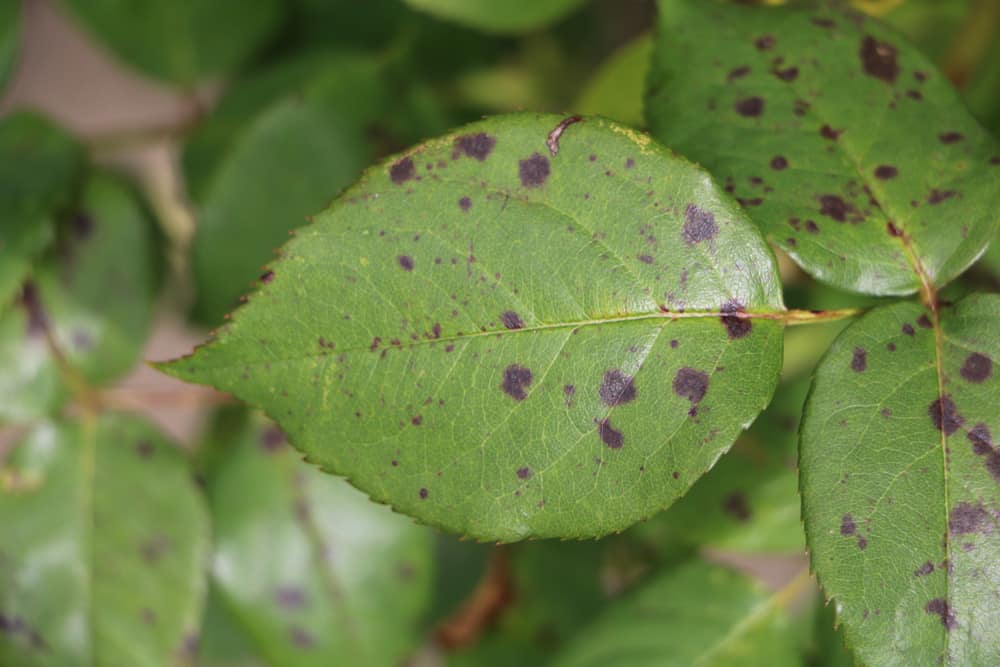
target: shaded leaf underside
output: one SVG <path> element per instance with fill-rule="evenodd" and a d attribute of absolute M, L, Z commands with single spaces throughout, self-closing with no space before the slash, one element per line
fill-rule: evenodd
<path fill-rule="evenodd" d="M 429 143 L 374 169 L 281 251 L 281 260 L 262 276 L 263 287 L 211 343 L 165 369 L 184 379 L 211 384 L 266 410 L 314 463 L 345 476 L 370 495 L 420 519 L 483 539 L 600 535 L 626 526 L 668 505 L 708 468 L 769 400 L 780 364 L 783 308 L 772 256 L 753 228 L 704 172 L 656 147 L 645 137 L 607 122 L 522 114 L 480 123 Z"/>

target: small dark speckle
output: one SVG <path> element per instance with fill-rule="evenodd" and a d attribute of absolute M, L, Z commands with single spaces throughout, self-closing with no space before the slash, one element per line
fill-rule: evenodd
<path fill-rule="evenodd" d="M 820 133 L 822 137 L 829 140 L 834 141 L 838 140 L 840 135 L 843 133 L 843 130 L 837 130 L 828 125 L 823 125 L 820 129 Z"/>
<path fill-rule="evenodd" d="M 772 49 L 776 43 L 776 38 L 772 35 L 764 35 L 755 39 L 754 42 L 755 47 L 759 50 L 764 51 Z"/>
<path fill-rule="evenodd" d="M 921 314 L 923 315 L 919 316 L 916 322 L 922 328 L 929 329 L 933 326 L 929 318 L 926 314 Z"/>
<path fill-rule="evenodd" d="M 928 196 L 927 201 L 930 205 L 936 205 L 953 197 L 957 194 L 956 191 L 932 189 Z"/>
<path fill-rule="evenodd" d="M 991 433 L 988 427 L 985 423 L 979 423 L 967 432 L 967 437 L 972 444 L 973 452 L 979 456 L 990 454 L 993 450 L 993 445 Z"/>
<path fill-rule="evenodd" d="M 527 388 L 531 385 L 533 377 L 530 369 L 515 364 L 509 366 L 505 369 L 503 381 L 501 387 L 504 392 L 516 400 L 521 401 L 527 397 Z"/>
<path fill-rule="evenodd" d="M 416 415 L 411 418 L 411 424 L 415 426 L 419 426 L 422 425 L 423 420 L 422 415 Z"/>
<path fill-rule="evenodd" d="M 901 328 L 902 332 L 906 335 L 911 337 L 915 335 L 915 330 L 912 325 L 908 323 L 904 323 Z"/>
<path fill-rule="evenodd" d="M 775 170 L 781 170 L 785 169 L 788 165 L 787 159 L 783 156 L 775 156 L 770 162 L 771 168 Z"/>
<path fill-rule="evenodd" d="M 886 348 L 889 352 L 895 352 L 897 348 L 895 343 L 891 342 L 887 343 Z"/>
<path fill-rule="evenodd" d="M 478 133 L 474 134 L 460 136 L 456 138 L 453 152 L 455 158 L 460 153 L 473 158 L 479 161 L 484 161 L 490 154 L 493 150 L 496 144 L 496 139 L 485 133 Z"/>
<path fill-rule="evenodd" d="M 739 114 L 745 117 L 759 117 L 763 112 L 765 104 L 764 99 L 758 96 L 753 96 L 736 101 L 734 107 L 735 111 Z"/>
<path fill-rule="evenodd" d="M 747 522 L 751 517 L 751 512 L 744 494 L 739 492 L 735 492 L 728 495 L 723 501 L 723 510 L 740 522 Z"/>
<path fill-rule="evenodd" d="M 865 537 L 859 535 L 857 541 L 857 545 L 860 550 L 864 550 L 867 548 L 868 542 Z"/>
<path fill-rule="evenodd" d="M 853 536 L 856 532 L 856 527 L 853 518 L 850 514 L 843 514 L 840 527 L 840 534 L 843 536 Z"/>
<path fill-rule="evenodd" d="M 903 232 L 893 222 L 889 221 L 886 226 L 887 233 L 891 236 L 896 237 L 903 237 Z"/>
<path fill-rule="evenodd" d="M 603 443 L 611 449 L 620 449 L 623 445 L 623 436 L 621 432 L 613 428 L 609 419 L 605 419 L 598 422 L 598 433 Z"/>
<path fill-rule="evenodd" d="M 868 75 L 890 84 L 895 82 L 900 70 L 897 60 L 897 51 L 895 47 L 885 42 L 881 42 L 870 36 L 865 36 L 862 41 L 859 53 L 863 71 Z"/>
<path fill-rule="evenodd" d="M 627 158 L 625 162 L 625 167 L 626 169 L 630 169 L 634 168 L 635 164 L 635 162 L 633 158 Z"/>
<path fill-rule="evenodd" d="M 463 197 L 459 199 L 458 205 L 462 211 L 467 211 L 471 208 L 472 204 L 472 200 L 468 197 Z"/>
<path fill-rule="evenodd" d="M 406 157 L 393 164 L 390 168 L 390 177 L 393 183 L 399 185 L 415 177 L 415 169 L 413 161 L 410 157 Z"/>
<path fill-rule="evenodd" d="M 532 471 L 527 467 L 520 467 L 516 472 L 517 477 L 522 480 L 530 479 L 532 475 Z"/>
<path fill-rule="evenodd" d="M 793 66 L 783 70 L 777 69 L 773 72 L 776 77 L 785 82 L 792 82 L 796 80 L 799 74 L 799 69 Z"/>
<path fill-rule="evenodd" d="M 519 161 L 519 175 L 522 185 L 529 188 L 540 187 L 548 177 L 550 173 L 550 167 L 549 160 L 544 156 L 536 152 L 532 154 L 529 158 Z"/>
<path fill-rule="evenodd" d="M 926 576 L 933 573 L 935 568 L 932 562 L 928 560 L 922 565 L 914 571 L 914 576 L 917 577 Z"/>
<path fill-rule="evenodd" d="M 836 22 L 831 19 L 823 17 L 818 17 L 810 19 L 813 24 L 823 28 L 830 29 L 836 27 Z"/>
<path fill-rule="evenodd" d="M 632 401 L 636 398 L 636 391 L 632 377 L 624 374 L 620 369 L 614 369 L 605 372 L 603 381 L 599 388 L 599 395 L 606 406 L 614 406 L 628 403 Z"/>
<path fill-rule="evenodd" d="M 989 357 L 980 353 L 972 353 L 966 359 L 960 371 L 961 377 L 967 381 L 973 383 L 980 383 L 989 378 L 992 374 L 992 359 Z"/>
<path fill-rule="evenodd" d="M 271 283 L 274 279 L 275 275 L 273 271 L 267 271 L 261 275 L 259 279 L 261 283 Z"/>
<path fill-rule="evenodd" d="M 896 167 L 889 165 L 881 165 L 875 168 L 874 173 L 875 177 L 881 180 L 889 180 L 894 178 L 898 175 L 898 171 Z"/>
<path fill-rule="evenodd" d="M 957 411 L 955 404 L 950 397 L 947 395 L 932 402 L 928 408 L 928 413 L 935 428 L 943 432 L 947 435 L 951 435 L 963 425 L 965 420 Z"/>
<path fill-rule="evenodd" d="M 846 222 L 849 214 L 854 212 L 854 208 L 838 195 L 826 194 L 819 197 L 820 206 L 820 214 L 840 222 Z"/>
<path fill-rule="evenodd" d="M 286 436 L 282 430 L 275 426 L 269 426 L 261 431 L 259 438 L 260 448 L 267 452 L 274 452 L 283 448 L 286 443 Z"/>
<path fill-rule="evenodd" d="M 401 255 L 396 258 L 398 263 L 400 267 L 407 271 L 412 271 L 414 267 L 414 262 L 413 258 L 407 255 Z"/>
<path fill-rule="evenodd" d="M 855 347 L 852 354 L 851 367 L 854 372 L 864 372 L 867 367 L 867 354 L 865 349 L 860 347 Z"/>
<path fill-rule="evenodd" d="M 733 300 L 722 305 L 721 310 L 722 314 L 720 319 L 726 328 L 729 339 L 738 339 L 743 338 L 751 332 L 752 328 L 752 321 L 748 318 L 740 317 L 739 314 L 744 312 L 741 305 Z"/>
<path fill-rule="evenodd" d="M 672 339 L 669 344 L 672 349 L 676 349 L 679 345 L 679 341 L 676 339 Z"/>
<path fill-rule="evenodd" d="M 703 398 L 707 392 L 709 381 L 709 377 L 707 373 L 690 368 L 685 367 L 678 370 L 673 381 L 673 389 L 674 393 L 681 397 L 689 400 L 693 404 L 698 404 Z"/>
<path fill-rule="evenodd" d="M 421 499 L 425 499 L 429 496 L 429 492 L 427 488 L 420 488 L 419 492 L 419 496 Z"/>
<path fill-rule="evenodd" d="M 513 311 L 506 311 L 501 314 L 501 319 L 506 329 L 513 330 L 524 328 L 525 324 L 517 313 Z"/>
<path fill-rule="evenodd" d="M 652 256 L 648 255 L 640 255 L 636 257 L 640 261 L 646 264 L 652 264 L 654 260 Z"/>
<path fill-rule="evenodd" d="M 942 598 L 936 598 L 928 601 L 924 608 L 926 613 L 931 614 L 935 614 L 939 616 L 942 624 L 948 631 L 952 630 L 956 625 L 956 620 L 952 611 L 947 601 Z"/>
<path fill-rule="evenodd" d="M 951 131 L 942 133 L 938 135 L 939 141 L 943 144 L 953 144 L 961 141 L 965 138 L 964 135 L 958 132 Z"/>
<path fill-rule="evenodd" d="M 733 81 L 744 77 L 751 72 L 751 68 L 748 66 L 743 66 L 732 69 L 727 76 L 727 81 Z"/>
<path fill-rule="evenodd" d="M 712 213 L 693 204 L 689 204 L 685 211 L 685 223 L 682 232 L 683 239 L 690 245 L 714 238 L 718 232 L 718 228 L 715 217 Z"/>

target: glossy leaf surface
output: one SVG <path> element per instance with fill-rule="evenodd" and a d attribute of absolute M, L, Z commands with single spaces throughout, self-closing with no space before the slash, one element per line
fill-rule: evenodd
<path fill-rule="evenodd" d="M 429 523 L 484 539 L 515 540 L 530 536 L 589 536 L 620 530 L 670 504 L 704 473 L 768 402 L 780 367 L 782 305 L 773 258 L 754 228 L 704 172 L 629 129 L 595 119 L 568 124 L 558 117 L 522 114 L 474 124 L 376 167 L 281 250 L 282 258 L 263 278 L 263 287 L 207 347 L 164 368 L 182 379 L 211 384 L 269 412 L 311 461 L 346 477 L 373 497 Z"/>
<path fill-rule="evenodd" d="M 0 659 L 5 664 L 32 667 L 75 665 L 178 665 L 191 656 L 198 629 L 209 540 L 207 514 L 181 453 L 149 425 L 130 417 L 111 415 L 95 420 L 39 425 L 15 448 L 3 471 L 0 506 Z"/>
<path fill-rule="evenodd" d="M 869 294 L 910 294 L 923 285 L 942 286 L 963 271 L 982 251 L 998 226 L 995 211 L 1000 204 L 1000 146 L 969 114 L 944 76 L 901 36 L 868 17 L 845 10 L 753 7 L 697 0 L 664 0 L 647 101 L 647 116 L 655 137 L 708 167 L 742 203 L 767 236 L 812 275 L 834 286 Z"/>
<path fill-rule="evenodd" d="M 222 604 L 266 663 L 288 666 L 346 664 L 376 667 L 396 665 L 419 645 L 422 618 L 429 607 L 433 538 L 429 530 L 374 504 L 341 479 L 324 474 L 300 460 L 300 455 L 285 444 L 283 433 L 263 419 L 255 419 L 237 437 L 209 486 L 215 537 L 213 576 Z"/>
<path fill-rule="evenodd" d="M 975 295 L 940 310 L 940 321 L 917 304 L 899 303 L 872 311 L 842 333 L 818 368 L 804 414 L 801 435 L 800 477 L 805 524 L 813 565 L 828 596 L 834 597 L 848 642 L 865 665 L 993 665 L 1000 657 L 1000 617 L 997 606 L 1000 554 L 1000 454 L 993 434 L 1000 433 L 997 411 L 1000 383 L 993 361 L 1000 358 L 1000 297 Z"/>
<path fill-rule="evenodd" d="M 797 667 L 801 662 L 795 637 L 780 594 L 772 594 L 744 576 L 724 568 L 701 562 L 693 562 L 658 577 L 642 587 L 632 596 L 617 603 L 599 620 L 581 633 L 580 637 L 567 648 L 562 656 L 550 663 L 552 667 L 595 667 L 614 664 L 618 667 L 777 667 Z"/>

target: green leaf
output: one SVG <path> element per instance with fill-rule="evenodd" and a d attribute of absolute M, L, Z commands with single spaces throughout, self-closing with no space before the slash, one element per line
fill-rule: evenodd
<path fill-rule="evenodd" d="M 835 599 L 848 641 L 863 663 L 874 665 L 978 665 L 995 664 L 1000 656 L 997 577 L 991 572 L 1000 558 L 1000 457 L 991 434 L 1000 432 L 996 408 L 1000 389 L 992 360 L 1000 358 L 1000 296 L 974 295 L 930 315 L 915 303 L 900 303 L 873 310 L 843 332 L 819 366 L 805 409 L 801 431 L 800 477 L 804 519 L 813 565 L 827 594 Z"/>
<path fill-rule="evenodd" d="M 281 250 L 282 259 L 264 276 L 262 287 L 208 346 L 163 368 L 174 376 L 219 387 L 274 416 L 296 446 L 324 469 L 344 475 L 374 498 L 428 523 L 483 539 L 509 541 L 532 536 L 584 537 L 618 531 L 670 504 L 713 464 L 770 399 L 780 365 L 783 309 L 773 257 L 753 227 L 702 171 L 631 130 L 596 118 L 570 124 L 553 116 L 520 114 L 474 124 L 376 167 Z"/>
<path fill-rule="evenodd" d="M 561 657 L 551 663 L 552 667 L 594 667 L 613 664 L 617 667 L 724 667 L 797 667 L 801 665 L 796 634 L 784 608 L 788 601 L 788 591 L 771 594 L 748 578 L 728 569 L 698 561 L 693 562 L 659 576 L 643 586 L 631 597 L 616 604 L 598 621 L 582 631 Z"/>
<path fill-rule="evenodd" d="M 0 484 L 0 660 L 5 664 L 33 667 L 64 665 L 176 665 L 192 650 L 199 619 L 204 586 L 203 572 L 209 544 L 207 515 L 182 454 L 149 425 L 132 417 L 109 415 L 101 418 L 41 425 L 33 429 L 11 455 Z"/>
<path fill-rule="evenodd" d="M 0 120 L 0 313 L 8 309 L 13 297 L 18 291 L 33 262 L 54 239 L 53 221 L 55 215 L 70 206 L 81 173 L 82 151 L 74 140 L 43 117 L 28 112 L 19 112 Z M 18 8 L 16 2 L 3 5 Z"/>
<path fill-rule="evenodd" d="M 856 663 L 851 652 L 845 648 L 842 625 L 838 627 L 835 606 L 827 602 L 819 605 L 815 615 L 814 634 L 808 663 L 809 667 L 858 667 L 859 663 Z"/>
<path fill-rule="evenodd" d="M 206 78 L 229 74 L 250 59 L 280 26 L 284 12 L 282 0 L 182 0 L 174 2 L 150 2 L 123 6 L 121 0 L 63 0 L 68 8 L 87 30 L 129 64 L 148 74 L 182 86 L 191 86 Z"/>
<path fill-rule="evenodd" d="M 542 28 L 567 16 L 583 3 L 583 0 L 403 0 L 410 6 L 440 18 L 450 20 L 487 32 L 505 34 L 514 34 L 528 32 Z"/>
<path fill-rule="evenodd" d="M 617 121 L 638 127 L 644 126 L 643 105 L 643 93 L 653 51 L 653 40 L 651 34 L 643 34 L 622 47 L 603 63 L 582 91 L 573 108 L 580 113 L 590 115 L 601 115 Z"/>
<path fill-rule="evenodd" d="M 803 379 L 780 386 L 771 405 L 725 457 L 667 512 L 632 529 L 644 541 L 665 545 L 682 543 L 744 553 L 801 553 L 804 547 L 804 537 L 800 520 L 800 506 L 796 491 L 797 425 L 808 383 Z"/>
<path fill-rule="evenodd" d="M 13 2 L 0 4 L 0 89 L 6 85 L 15 67 L 21 38 L 21 4 Z"/>
<path fill-rule="evenodd" d="M 198 667 L 265 667 L 265 663 L 258 657 L 251 644 L 250 638 L 242 630 L 224 606 L 216 587 L 211 586 L 208 593 L 201 633 L 198 644 L 198 654 L 196 662 Z"/>
<path fill-rule="evenodd" d="M 114 178 L 96 173 L 86 183 L 75 213 L 64 215 L 55 251 L 37 263 L 16 307 L 0 315 L 0 367 L 10 371 L 0 374 L 0 422 L 28 420 L 49 414 L 69 395 L 59 371 L 60 367 L 92 385 L 108 384 L 130 370 L 137 361 L 150 329 L 159 263 L 151 220 L 132 192 Z M 53 355 L 53 345 L 62 360 Z"/>
<path fill-rule="evenodd" d="M 262 266 L 273 257 L 273 249 L 287 239 L 289 231 L 303 223 L 308 216 L 320 210 L 361 172 L 370 155 L 355 112 L 344 111 L 351 87 L 338 85 L 348 79 L 341 76 L 330 91 L 321 80 L 306 99 L 285 98 L 271 105 L 255 117 L 216 168 L 200 203 L 200 218 L 193 249 L 193 264 L 199 292 L 194 314 L 201 321 L 216 323 L 238 304 L 238 299 L 262 272 Z M 336 99 L 337 107 L 325 102 L 328 91 Z M 355 91 L 355 100 L 364 105 L 365 96 Z"/>
<path fill-rule="evenodd" d="M 396 665 L 420 643 L 419 626 L 430 600 L 433 537 L 429 531 L 373 503 L 342 481 L 305 464 L 285 443 L 283 434 L 270 423 L 256 418 L 231 444 L 230 454 L 210 482 L 209 489 L 216 542 L 213 575 L 222 602 L 265 660 L 274 665 Z"/>
<path fill-rule="evenodd" d="M 961 273 L 984 249 L 1000 220 L 992 213 L 1000 204 L 1000 146 L 967 112 L 948 81 L 902 37 L 871 19 L 847 10 L 751 7 L 690 0 L 664 0 L 646 108 L 654 136 L 705 164 L 736 195 L 769 238 L 816 278 L 835 286 L 868 294 L 910 294 L 925 286 L 940 287 Z"/>

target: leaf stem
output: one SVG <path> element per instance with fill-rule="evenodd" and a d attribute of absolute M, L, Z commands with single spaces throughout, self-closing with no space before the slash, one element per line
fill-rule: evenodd
<path fill-rule="evenodd" d="M 807 324 L 815 324 L 828 322 L 851 318 L 855 317 L 864 313 L 864 309 L 856 308 L 843 308 L 845 309 L 822 310 L 799 310 L 793 309 L 785 312 L 783 319 L 787 325 L 792 326 Z"/>

